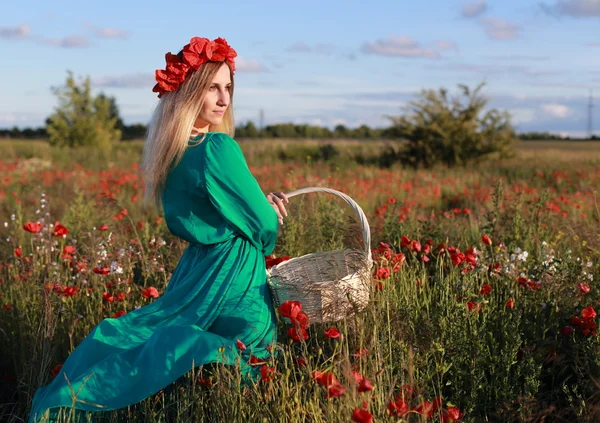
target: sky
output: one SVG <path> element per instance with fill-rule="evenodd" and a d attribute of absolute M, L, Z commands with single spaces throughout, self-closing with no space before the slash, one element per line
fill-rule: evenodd
<path fill-rule="evenodd" d="M 587 134 L 591 89 L 597 99 L 592 115 L 594 133 L 600 134 L 600 0 L 447 0 L 407 1 L 403 0 L 237 1 L 210 2 L 200 1 L 105 0 L 98 1 L 3 1 L 0 17 L 0 128 L 41 126 L 59 104 L 51 88 L 62 86 L 70 70 L 79 78 L 91 77 L 93 91 L 115 97 L 125 124 L 147 123 L 159 99 L 152 91 L 155 69 L 165 69 L 165 52 L 177 53 L 194 36 L 210 38 L 224 37 L 237 52 L 233 109 L 237 125 L 249 120 L 266 125 L 277 123 L 305 123 L 331 127 L 341 123 L 352 128 L 364 124 L 374 127 L 390 127 L 390 116 L 402 115 L 423 89 L 447 88 L 451 94 L 458 94 L 458 83 L 474 87 L 485 81 L 482 93 L 489 99 L 489 107 L 508 111 L 518 132 L 543 131 L 580 136 Z"/>

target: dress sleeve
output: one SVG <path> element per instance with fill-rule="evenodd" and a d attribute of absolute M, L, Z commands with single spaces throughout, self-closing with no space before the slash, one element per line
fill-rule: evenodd
<path fill-rule="evenodd" d="M 207 192 L 211 202 L 218 211 L 237 231 L 254 245 L 261 250 L 264 255 L 270 255 L 275 247 L 278 231 L 278 217 L 248 167 L 244 156 L 237 142 L 226 134 L 214 134 L 207 142 L 204 169 Z"/>

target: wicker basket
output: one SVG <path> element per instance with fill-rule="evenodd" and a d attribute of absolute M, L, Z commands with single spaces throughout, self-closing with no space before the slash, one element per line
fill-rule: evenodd
<path fill-rule="evenodd" d="M 335 322 L 350 316 L 363 309 L 368 304 L 372 281 L 372 273 L 371 238 L 369 224 L 363 211 L 357 203 L 344 193 L 329 188 L 309 187 L 287 193 L 288 198 L 301 194 L 321 192 L 337 195 L 347 202 L 358 215 L 364 243 L 364 250 L 347 249 L 312 253 L 285 261 L 267 270 L 269 287 L 276 307 L 289 300 L 302 302 L 303 311 L 308 315 L 311 323 Z"/>

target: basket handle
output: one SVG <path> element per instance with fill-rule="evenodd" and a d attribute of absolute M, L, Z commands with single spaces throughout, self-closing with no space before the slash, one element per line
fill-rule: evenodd
<path fill-rule="evenodd" d="M 357 213 L 363 234 L 364 245 L 367 255 L 369 263 L 372 261 L 371 246 L 371 238 L 370 227 L 366 217 L 362 209 L 351 197 L 344 193 L 333 189 L 321 187 L 307 187 L 285 193 L 288 198 L 303 194 L 317 192 L 322 192 L 336 195 L 341 198 Z"/>

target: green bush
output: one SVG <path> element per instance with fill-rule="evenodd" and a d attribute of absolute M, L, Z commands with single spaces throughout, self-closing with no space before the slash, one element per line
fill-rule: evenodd
<path fill-rule="evenodd" d="M 400 135 L 408 141 L 403 149 L 396 158 L 403 163 L 416 167 L 429 168 L 437 164 L 443 164 L 451 167 L 462 166 L 494 157 L 512 157 L 517 138 L 508 113 L 493 109 L 483 112 L 488 100 L 479 94 L 483 84 L 481 84 L 472 91 L 466 85 L 459 85 L 462 96 L 466 98 L 466 104 L 462 102 L 460 96 L 450 99 L 446 89 L 422 91 L 420 100 L 409 103 L 409 115 L 397 117 L 389 117 Z"/>
<path fill-rule="evenodd" d="M 111 100 L 103 95 L 93 97 L 91 91 L 91 83 L 89 77 L 84 80 L 82 85 L 78 86 L 71 72 L 69 72 L 65 87 L 52 89 L 59 99 L 59 105 L 54 113 L 47 119 L 47 130 L 50 144 L 54 146 L 69 147 L 92 146 L 106 152 L 111 150 L 114 143 L 120 141 L 121 131 L 116 128 L 118 121 L 118 116 L 114 116 L 111 112 Z"/>

